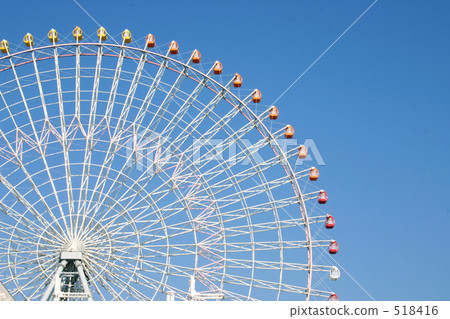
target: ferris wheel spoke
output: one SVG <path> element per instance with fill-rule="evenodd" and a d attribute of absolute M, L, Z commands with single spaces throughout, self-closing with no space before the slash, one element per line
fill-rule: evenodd
<path fill-rule="evenodd" d="M 153 234 L 152 235 L 156 237 L 156 241 L 162 237 L 158 237 L 158 232 L 165 232 L 172 231 L 177 228 L 173 226 L 169 227 L 163 225 L 159 228 L 154 228 L 153 226 L 158 223 L 163 222 L 172 217 L 184 211 L 184 208 L 175 209 L 174 208 L 170 214 L 171 209 L 166 208 L 162 209 L 153 210 L 150 215 L 139 213 L 136 222 L 142 223 L 141 229 L 140 233 L 145 233 L 146 229 L 152 230 Z M 109 225 L 116 227 L 115 234 L 123 233 L 123 228 L 127 226 L 127 224 L 119 225 L 113 223 Z M 160 215 L 160 219 L 150 219 L 154 216 Z M 184 229 L 186 233 L 190 232 L 192 230 Z M 177 233 L 177 236 L 183 234 L 183 232 Z M 180 231 L 183 231 L 182 227 L 177 229 Z M 175 235 L 175 233 L 170 233 L 171 237 Z M 164 216 L 159 214 L 164 211 Z M 190 224 L 189 220 L 186 224 Z"/>
<path fill-rule="evenodd" d="M 140 271 L 135 273 L 131 276 L 130 277 L 126 277 L 125 280 L 122 280 L 122 283 L 126 285 L 130 285 L 129 284 L 124 282 L 127 280 L 134 283 L 138 285 L 144 286 L 151 289 L 155 291 L 159 291 L 160 290 L 162 285 L 161 281 L 146 275 L 144 274 L 148 271 L 144 270 L 146 271 Z M 125 274 L 121 273 L 116 277 L 119 278 Z M 164 274 L 163 272 L 158 273 L 154 272 L 159 275 Z"/>
<path fill-rule="evenodd" d="M 61 143 L 63 147 L 64 160 L 65 174 L 66 172 L 65 178 L 66 176 L 68 202 L 69 210 L 69 229 L 66 223 L 66 228 L 69 236 L 71 239 L 74 235 L 74 223 L 73 219 L 74 213 L 74 202 L 72 182 L 72 178 L 70 166 L 69 155 L 69 146 L 66 123 L 65 122 L 65 116 L 63 96 L 59 63 L 59 57 L 57 48 L 55 45 L 54 50 L 54 56 L 57 90 L 59 110 L 59 114 L 61 130 Z M 65 216 L 61 207 L 61 216 Z"/>
<path fill-rule="evenodd" d="M 216 195 L 222 192 L 235 185 L 243 182 L 258 175 L 261 176 L 265 176 L 261 173 L 270 168 L 275 164 L 278 159 L 274 158 L 273 157 L 272 161 L 259 164 L 257 164 L 253 167 L 235 175 L 230 176 L 223 178 L 210 186 L 211 189 L 214 189 L 213 194 Z M 266 180 L 260 187 L 266 187 L 270 190 L 274 188 L 282 186 L 290 182 L 293 179 L 289 176 L 284 176 L 276 180 L 268 181 Z M 257 189 L 253 188 L 254 189 L 246 189 L 245 192 L 253 193 Z M 216 177 L 217 176 L 212 175 L 208 181 Z"/>
<path fill-rule="evenodd" d="M 16 280 L 22 280 L 20 281 L 24 283 L 20 286 L 20 290 L 22 294 L 24 294 L 28 300 L 34 294 L 38 292 L 36 289 L 37 287 L 41 287 L 45 285 L 45 275 L 42 273 L 40 268 L 39 271 L 37 269 L 34 274 L 32 276 L 21 278 L 16 278 Z M 40 273 L 39 277 L 34 275 Z"/>
<path fill-rule="evenodd" d="M 307 243 L 304 241 L 269 241 L 265 242 L 261 241 L 241 242 L 233 242 L 229 241 L 225 244 L 220 242 L 213 242 L 205 243 L 205 247 L 206 247 L 213 252 L 222 253 L 226 250 L 227 254 L 248 252 L 259 251 L 278 251 L 281 247 L 284 249 L 299 249 L 306 248 Z"/>
<path fill-rule="evenodd" d="M 231 120 L 235 116 L 239 113 L 240 108 L 234 108 L 228 112 L 225 116 L 215 118 L 215 123 L 203 134 L 198 137 L 194 136 L 194 133 L 198 127 L 203 121 L 207 117 L 211 114 L 214 114 L 213 110 L 216 105 L 221 101 L 220 95 L 214 102 L 213 106 L 209 106 L 208 112 L 204 112 L 203 116 L 199 118 L 197 123 L 195 123 L 196 119 L 192 121 L 195 125 L 191 130 L 184 133 L 184 131 L 170 144 L 168 146 L 165 150 L 169 150 L 173 147 L 175 147 L 174 151 L 171 153 L 179 151 L 189 137 L 193 137 L 198 141 L 203 141 L 204 144 L 208 141 L 224 128 Z M 180 153 L 186 156 L 187 153 L 194 151 L 194 144 L 192 144 Z M 182 137 L 179 137 L 183 134 L 186 134 Z M 188 128 L 192 125 L 190 125 L 186 128 Z M 180 140 L 178 142 L 178 137 Z"/>
<path fill-rule="evenodd" d="M 136 205 L 128 208 L 124 207 L 121 214 L 134 212 L 135 220 L 138 221 L 142 221 L 144 218 L 147 225 L 150 223 L 150 226 L 164 220 L 160 218 L 163 212 L 168 215 L 168 217 L 172 217 L 174 214 L 170 215 L 166 213 L 174 210 L 176 214 L 182 211 L 180 210 L 175 210 L 176 206 L 180 205 L 180 200 L 170 203 L 162 208 L 158 208 L 151 211 L 147 211 L 152 207 L 156 206 L 158 202 L 151 202 L 143 200 L 139 201 Z M 110 220 L 107 225 L 115 225 L 116 219 Z M 171 208 L 171 207 L 175 205 L 175 208 Z M 104 218 L 103 221 L 107 222 Z M 140 205 L 138 209 L 138 205 Z"/>
<path fill-rule="evenodd" d="M 192 228 L 170 228 L 162 227 L 157 229 L 151 229 L 151 235 L 147 235 L 147 230 L 144 229 L 139 232 L 142 235 L 149 238 L 142 240 L 141 245 L 152 243 L 165 240 L 172 239 L 178 236 L 182 236 L 188 234 L 192 232 Z M 122 240 L 134 237 L 137 235 L 134 233 L 129 233 L 119 237 L 114 237 L 114 240 L 119 241 L 119 239 L 123 239 Z M 114 234 L 123 234 L 122 230 L 121 232 L 117 232 Z"/>
<path fill-rule="evenodd" d="M 83 130 L 83 127 L 81 123 L 81 72 L 80 59 L 81 51 L 80 46 L 76 38 L 77 45 L 76 46 L 76 60 L 75 89 L 75 101 L 74 124 Z M 75 228 L 79 227 L 78 226 L 78 219 L 79 213 L 77 212 L 75 213 L 74 201 L 75 199 L 73 196 L 73 192 L 71 190 L 69 200 L 73 203 L 69 205 L 70 209 L 73 209 L 73 214 L 77 216 L 70 217 L 74 221 L 71 221 L 75 224 Z M 78 230 L 70 228 L 74 236 L 77 231 Z M 70 177 L 70 187 L 72 186 L 71 182 L 72 178 Z M 55 58 L 56 60 L 56 53 Z M 86 138 L 87 140 L 87 135 Z M 70 170 L 69 173 L 70 175 Z"/>
<path fill-rule="evenodd" d="M 81 78 L 80 56 L 81 54 L 80 49 L 80 45 L 77 39 L 76 41 L 78 45 L 76 45 L 76 69 L 75 80 L 76 78 L 75 85 L 75 118 L 80 119 L 81 105 L 80 106 L 81 100 L 81 92 L 80 94 L 81 86 L 80 80 Z"/>
<path fill-rule="evenodd" d="M 247 199 L 263 194 L 267 191 L 271 191 L 277 188 L 290 183 L 291 179 L 288 177 L 282 177 L 274 180 L 268 181 L 264 183 L 258 184 L 255 186 L 251 187 L 241 190 L 235 194 L 231 194 L 223 196 L 219 201 L 222 208 L 229 206 L 238 202 L 242 198 L 240 197 Z"/>
<path fill-rule="evenodd" d="M 89 185 L 89 175 L 91 167 L 92 154 L 93 148 L 93 142 L 98 102 L 98 98 L 100 81 L 101 70 L 103 51 L 103 47 L 100 45 L 98 49 L 92 92 L 90 111 L 89 118 L 84 156 L 82 177 L 79 201 L 80 204 L 78 209 L 83 215 L 82 225 L 83 223 L 84 225 L 85 211 L 87 200 L 87 193 Z"/>

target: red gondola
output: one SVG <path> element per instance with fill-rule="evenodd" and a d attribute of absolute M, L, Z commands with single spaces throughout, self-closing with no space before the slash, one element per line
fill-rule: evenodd
<path fill-rule="evenodd" d="M 327 202 L 328 198 L 328 197 L 327 193 L 323 190 L 322 189 L 319 193 L 318 198 L 318 203 L 321 204 L 325 204 Z"/>
<path fill-rule="evenodd" d="M 329 253 L 332 254 L 336 254 L 339 250 L 339 246 L 337 242 L 333 240 L 333 241 L 330 242 L 329 247 Z"/>
<path fill-rule="evenodd" d="M 328 301 L 339 301 L 339 300 L 338 296 L 334 293 L 333 293 L 328 297 Z"/>
<path fill-rule="evenodd" d="M 334 217 L 328 214 L 327 215 L 325 222 L 325 227 L 328 229 L 332 229 L 334 227 L 336 222 Z"/>

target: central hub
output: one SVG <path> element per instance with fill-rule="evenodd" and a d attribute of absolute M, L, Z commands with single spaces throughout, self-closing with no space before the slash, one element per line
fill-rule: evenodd
<path fill-rule="evenodd" d="M 73 239 L 71 242 L 66 245 L 61 253 L 60 259 L 69 261 L 70 260 L 82 260 L 82 255 L 84 248 L 84 246 L 82 242 L 77 239 Z"/>
<path fill-rule="evenodd" d="M 72 241 L 67 244 L 64 250 L 70 252 L 83 252 L 84 248 L 84 244 L 79 240 L 77 239 L 73 239 Z"/>

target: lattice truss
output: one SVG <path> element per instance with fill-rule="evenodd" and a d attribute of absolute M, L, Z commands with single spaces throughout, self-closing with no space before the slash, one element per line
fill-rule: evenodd
<path fill-rule="evenodd" d="M 328 250 L 330 242 L 323 225 L 327 215 L 317 204 L 319 189 L 311 185 L 308 165 L 298 165 L 297 145 L 283 145 L 285 126 L 269 119 L 270 105 L 252 102 L 254 90 L 233 87 L 234 74 L 213 74 L 214 62 L 193 63 L 191 53 L 171 54 L 166 44 L 149 49 L 144 39 L 116 44 L 110 39 L 103 41 L 93 34 L 81 41 L 65 40 L 26 47 L 21 45 L 3 55 L 0 62 L 0 280 L 15 300 L 32 300 L 50 297 L 61 300 L 90 298 L 96 300 L 198 300 L 206 299 L 255 300 L 323 299 L 330 296 Z"/>

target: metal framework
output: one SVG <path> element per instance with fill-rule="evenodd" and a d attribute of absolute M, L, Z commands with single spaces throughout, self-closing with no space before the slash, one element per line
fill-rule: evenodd
<path fill-rule="evenodd" d="M 15 300 L 257 300 L 324 299 L 332 294 L 325 279 L 337 268 L 327 265 L 326 252 L 330 240 L 322 230 L 326 215 L 315 205 L 319 191 L 308 182 L 309 167 L 295 165 L 297 147 L 283 148 L 284 126 L 270 123 L 268 109 L 258 113 L 252 99 L 253 90 L 234 89 L 233 76 L 213 75 L 214 63 L 202 63 L 195 69 L 192 60 L 146 47 L 142 49 L 126 44 L 90 40 L 61 43 L 29 48 L 15 53 L 8 51 L 0 61 L 0 280 Z"/>

